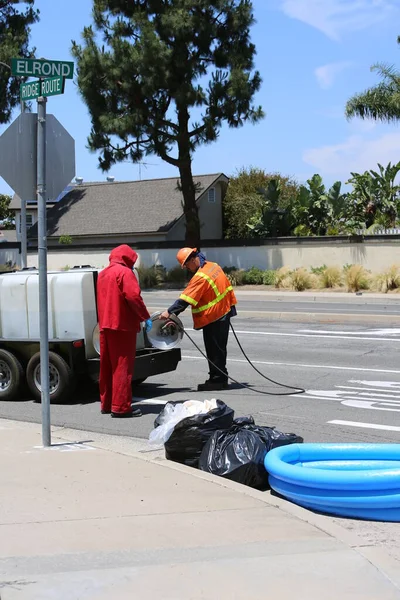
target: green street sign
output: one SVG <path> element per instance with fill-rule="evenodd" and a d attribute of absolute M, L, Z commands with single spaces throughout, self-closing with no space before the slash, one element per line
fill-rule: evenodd
<path fill-rule="evenodd" d="M 20 85 L 20 93 L 21 101 L 33 100 L 43 96 L 47 97 L 48 96 L 63 94 L 64 92 L 65 79 L 62 77 L 56 77 L 52 78 L 49 78 L 37 81 L 27 82 Z"/>
<path fill-rule="evenodd" d="M 34 76 L 41 78 L 58 77 L 63 77 L 69 79 L 73 78 L 74 62 L 56 61 L 41 59 L 11 58 L 11 69 L 12 75 L 21 77 Z"/>

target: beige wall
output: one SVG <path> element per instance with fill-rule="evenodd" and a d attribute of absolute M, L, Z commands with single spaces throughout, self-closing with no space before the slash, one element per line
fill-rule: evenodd
<path fill-rule="evenodd" d="M 334 240 L 311 243 L 306 241 L 293 240 L 281 242 L 277 245 L 248 247 L 202 248 L 209 260 L 216 261 L 222 266 L 233 266 L 246 269 L 254 265 L 262 269 L 276 269 L 282 266 L 296 267 L 317 267 L 324 264 L 342 266 L 346 264 L 361 264 L 374 272 L 378 272 L 396 263 L 400 265 L 400 241 L 377 241 L 373 240 L 362 243 L 352 243 Z M 71 267 L 75 265 L 89 264 L 100 268 L 108 264 L 109 251 L 99 251 L 93 250 L 83 251 L 67 246 L 64 252 L 53 252 L 49 248 L 48 257 L 48 268 L 52 270 L 61 269 L 67 265 Z M 165 250 L 139 250 L 139 263 L 148 266 L 159 264 L 169 269 L 177 265 L 176 258 L 177 249 L 167 249 Z M 28 254 L 28 266 L 38 266 L 37 255 Z"/>

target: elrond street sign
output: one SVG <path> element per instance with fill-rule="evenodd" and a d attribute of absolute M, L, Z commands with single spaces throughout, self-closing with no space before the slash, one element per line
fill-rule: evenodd
<path fill-rule="evenodd" d="M 13 76 L 26 77 L 32 76 L 41 78 L 56 77 L 62 77 L 68 79 L 73 79 L 74 62 L 57 61 L 41 59 L 11 58 L 11 71 Z"/>
<path fill-rule="evenodd" d="M 31 82 L 22 83 L 20 87 L 20 93 L 21 101 L 35 100 L 40 97 L 45 97 L 57 95 L 64 93 L 65 81 L 64 77 L 55 77 Z"/>

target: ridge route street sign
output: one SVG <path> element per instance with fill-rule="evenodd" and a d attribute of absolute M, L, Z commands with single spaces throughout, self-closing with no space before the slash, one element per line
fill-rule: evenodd
<path fill-rule="evenodd" d="M 57 95 L 64 93 L 65 81 L 64 77 L 59 77 L 49 78 L 35 81 L 22 83 L 20 87 L 20 93 L 21 101 L 34 100 L 41 96 L 45 97 Z"/>
<path fill-rule="evenodd" d="M 32 76 L 41 78 L 56 77 L 63 77 L 67 79 L 73 79 L 74 63 L 69 61 L 57 61 L 42 59 L 12 58 L 11 61 L 11 71 L 13 76 L 26 77 Z"/>

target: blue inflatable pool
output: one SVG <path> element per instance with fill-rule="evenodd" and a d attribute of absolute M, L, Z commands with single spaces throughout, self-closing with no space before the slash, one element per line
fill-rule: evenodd
<path fill-rule="evenodd" d="M 316 511 L 349 517 L 383 521 L 400 522 L 400 444 L 293 444 L 276 448 L 267 453 L 264 464 L 269 476 L 269 482 L 272 489 L 297 504 Z"/>

